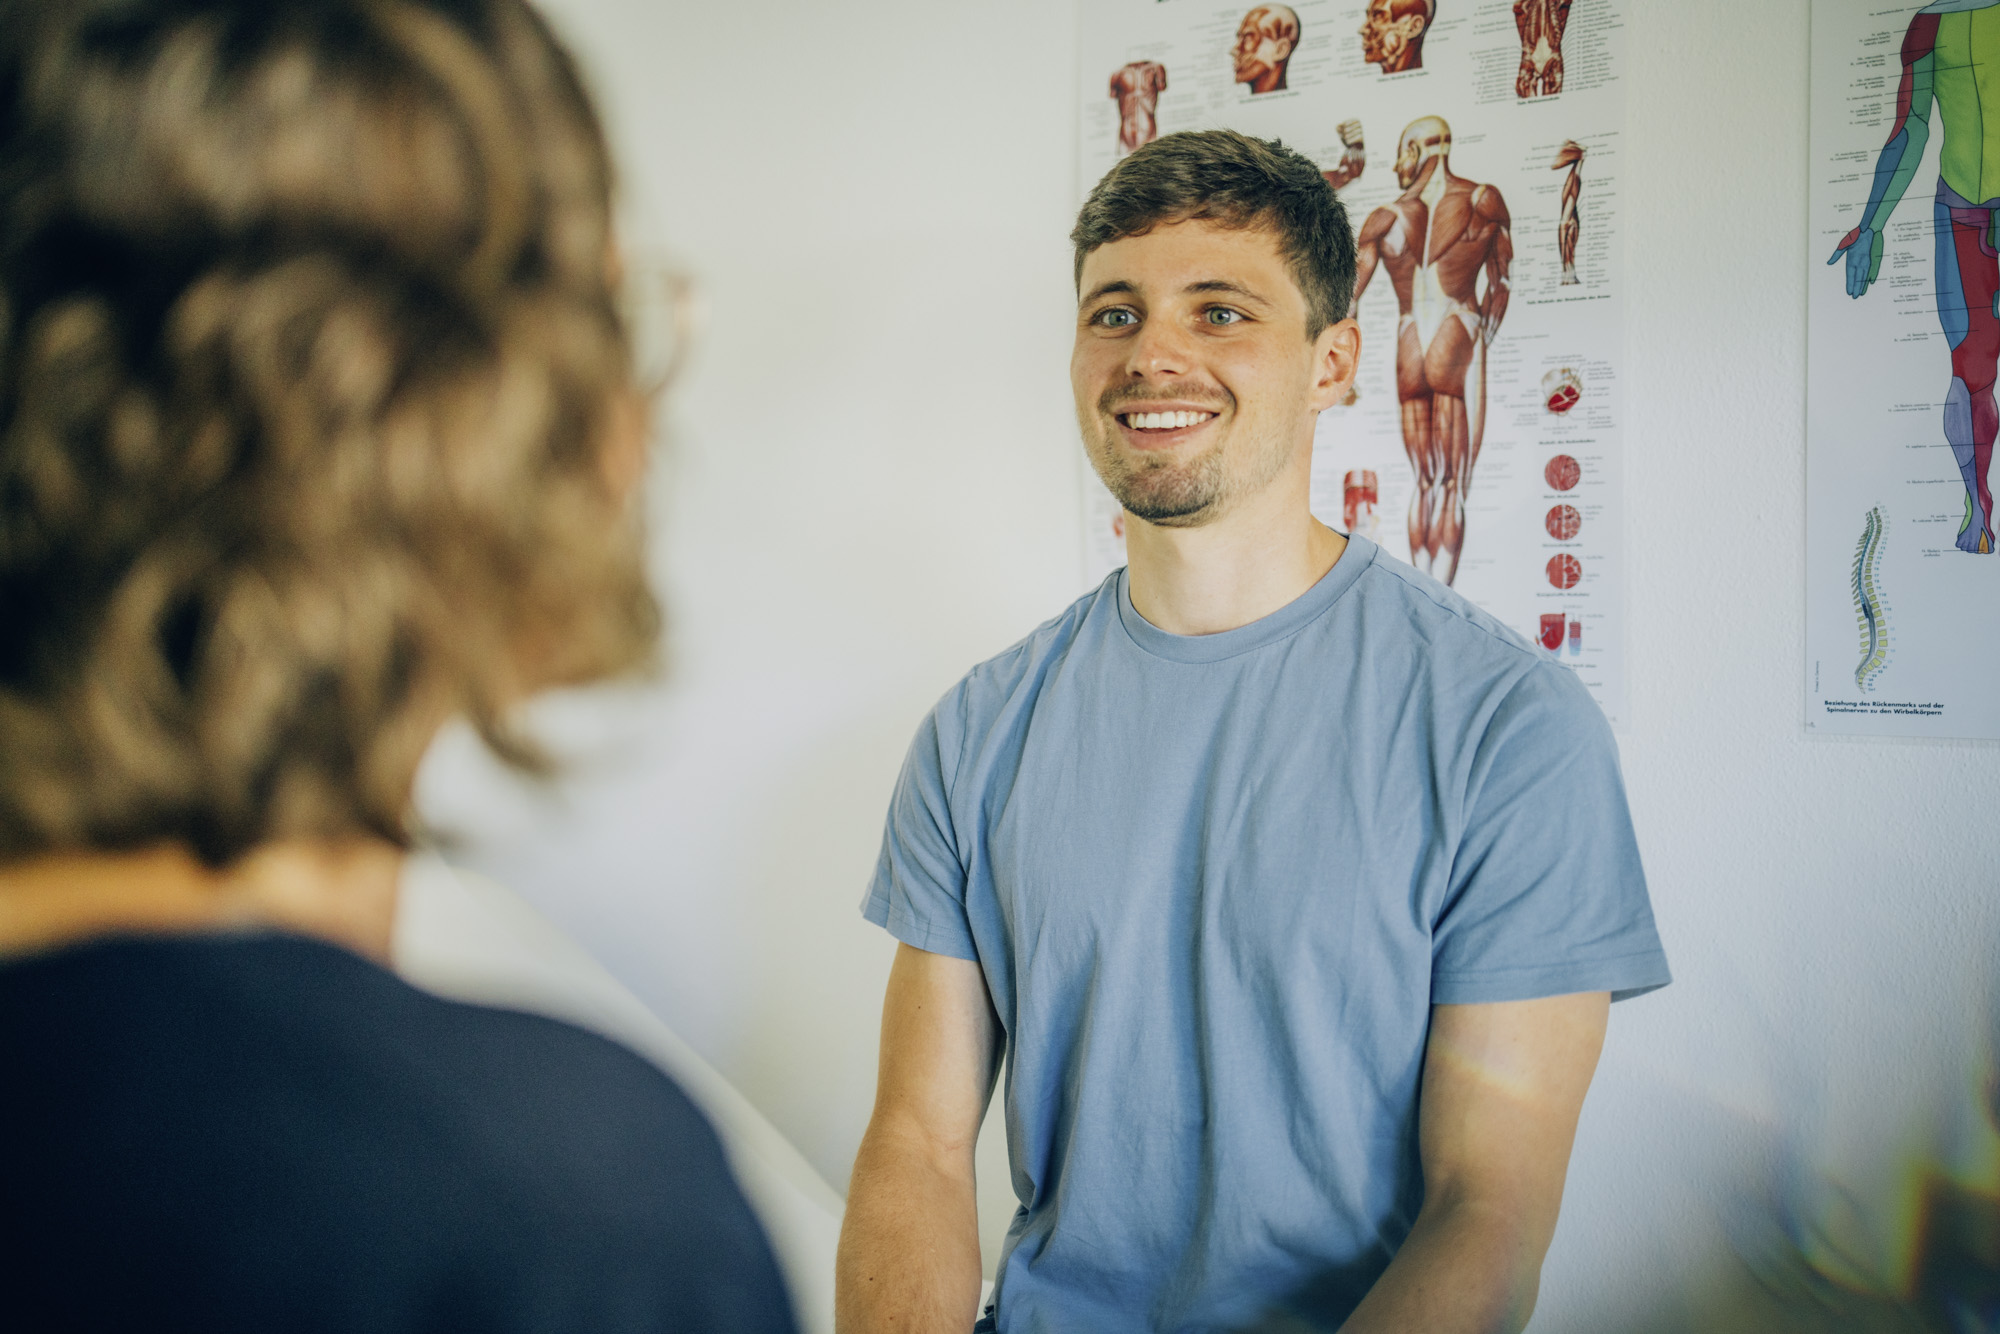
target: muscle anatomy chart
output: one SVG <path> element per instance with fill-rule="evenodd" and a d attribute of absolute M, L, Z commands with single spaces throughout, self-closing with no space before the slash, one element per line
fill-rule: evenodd
<path fill-rule="evenodd" d="M 1354 314 L 1363 333 L 1362 368 L 1352 400 L 1321 415 L 1314 453 L 1314 511 L 1327 525 L 1376 537 L 1386 553 L 1452 585 L 1532 643 L 1559 627 L 1551 651 L 1588 686 L 1616 724 L 1624 709 L 1622 574 L 1624 287 L 1621 197 L 1625 0 L 1290 0 L 1285 4 L 1081 0 L 1082 79 L 1078 198 L 1122 158 L 1157 135 L 1221 126 L 1280 140 L 1313 158 L 1344 203 L 1360 249 Z M 1093 579 L 1123 562 L 1113 503 L 1079 457 L 1089 501 L 1084 547 Z M 1147 68 L 1163 70 L 1138 120 L 1132 106 Z M 1589 158 L 1588 218 L 1579 205 Z"/>
<path fill-rule="evenodd" d="M 2000 363 L 2000 0 L 1951 0 L 1889 7 L 1857 0 L 1814 0 L 1812 36 L 1810 344 L 1808 383 L 1808 586 L 1807 725 L 1815 730 L 1886 735 L 2000 738 L 2000 695 L 1991 689 L 1992 664 L 2000 654 L 2000 552 L 1996 552 L 1992 457 L 2000 420 L 1995 393 Z M 1893 587 L 1896 601 L 1893 653 L 1882 591 Z M 1862 635 L 1857 666 L 1853 626 Z M 1856 515 L 1866 516 L 1856 545 Z"/>
<path fill-rule="evenodd" d="M 1576 285 L 1579 281 L 1575 265 L 1577 246 L 1581 236 L 1580 200 L 1582 184 L 1580 170 L 1585 154 L 1584 148 L 1573 140 L 1565 142 L 1552 165 L 1552 170 L 1569 169 L 1563 183 L 1557 231 L 1558 252 L 1562 263 L 1562 285 Z"/>
<path fill-rule="evenodd" d="M 1366 165 L 1366 151 L 1361 120 L 1351 119 L 1340 123 L 1336 129 L 1342 144 L 1341 155 L 1334 165 L 1322 173 L 1337 191 L 1359 178 Z"/>
<path fill-rule="evenodd" d="M 1118 104 L 1120 119 L 1118 143 L 1120 157 L 1157 137 L 1156 107 L 1159 95 L 1167 88 L 1167 70 L 1157 62 L 1141 60 L 1128 63 L 1113 74 L 1109 84 L 1109 94 Z"/>
<path fill-rule="evenodd" d="M 1427 115 L 1404 128 L 1395 168 L 1403 193 L 1369 214 L 1358 235 L 1357 306 L 1379 266 L 1389 275 L 1399 305 L 1396 364 L 1403 436 L 1416 482 L 1409 509 L 1408 538 L 1412 561 L 1448 583 L 1454 579 L 1464 540 L 1465 500 L 1483 436 L 1486 404 L 1486 355 L 1507 309 L 1512 258 L 1511 219 L 1498 188 L 1469 180 L 1450 171 L 1451 129 L 1441 118 Z"/>
<path fill-rule="evenodd" d="M 1524 99 L 1561 93 L 1563 85 L 1563 44 L 1573 0 L 1514 0 L 1512 8 L 1521 47 L 1521 56 L 1516 85 L 1516 96 Z"/>

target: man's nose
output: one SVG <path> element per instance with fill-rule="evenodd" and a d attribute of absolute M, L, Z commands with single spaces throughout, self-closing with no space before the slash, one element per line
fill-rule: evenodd
<path fill-rule="evenodd" d="M 1138 377 L 1176 376 L 1188 373 L 1194 359 L 1192 337 L 1174 320 L 1153 320 L 1146 323 L 1129 344 L 1127 371 Z"/>

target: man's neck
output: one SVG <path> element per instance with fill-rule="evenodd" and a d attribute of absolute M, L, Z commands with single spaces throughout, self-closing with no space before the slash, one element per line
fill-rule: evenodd
<path fill-rule="evenodd" d="M 1174 635 L 1207 635 L 1234 629 L 1270 615 L 1301 596 L 1331 570 L 1346 547 L 1346 539 L 1312 518 L 1301 494 L 1270 494 L 1205 526 L 1182 528 L 1158 526 L 1127 516 L 1128 587 L 1134 608 L 1151 624 Z"/>

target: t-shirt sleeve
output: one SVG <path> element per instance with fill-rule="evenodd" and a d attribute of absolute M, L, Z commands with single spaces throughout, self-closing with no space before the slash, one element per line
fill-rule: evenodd
<path fill-rule="evenodd" d="M 1446 897 L 1433 926 L 1432 1003 L 1457 1004 L 1508 1001 L 1601 990 L 1620 1000 L 1666 985 L 1671 978 L 1653 918 L 1613 739 L 1598 706 L 1568 670 L 1538 664 L 1504 698 L 1474 752 L 1466 789 L 1463 826 Z"/>
<path fill-rule="evenodd" d="M 925 718 L 911 746 L 892 797 L 878 863 L 861 909 L 865 917 L 913 947 L 962 959 L 978 958 L 965 906 L 966 874 L 959 852 L 949 802 L 949 776 L 953 770 L 946 757 L 947 740 L 956 740 L 955 729 L 940 725 L 941 714 L 949 724 L 959 692 L 954 692 Z"/>

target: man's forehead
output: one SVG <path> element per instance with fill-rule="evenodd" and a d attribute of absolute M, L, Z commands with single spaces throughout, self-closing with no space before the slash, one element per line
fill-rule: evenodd
<path fill-rule="evenodd" d="M 1122 282 L 1139 291 L 1162 286 L 1174 290 L 1187 282 L 1213 279 L 1238 280 L 1277 301 L 1293 288 L 1288 265 L 1275 230 L 1263 224 L 1230 225 L 1203 218 L 1159 224 L 1146 232 L 1109 242 L 1088 253 L 1083 264 L 1080 287 L 1085 294 L 1108 282 Z"/>

